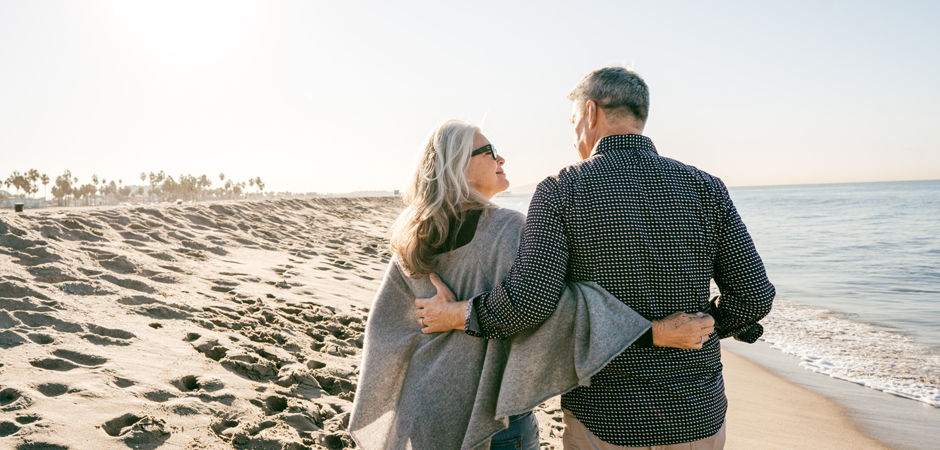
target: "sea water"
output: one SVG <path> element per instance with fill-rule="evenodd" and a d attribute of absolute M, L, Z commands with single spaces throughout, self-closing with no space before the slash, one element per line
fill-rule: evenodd
<path fill-rule="evenodd" d="M 804 368 L 940 407 L 940 181 L 897 182 L 729 188 L 730 194 L 755 243 L 777 292 L 773 312 L 761 322 L 766 327 L 763 339 L 779 350 L 798 356 Z M 502 206 L 526 212 L 531 196 L 497 197 Z"/>

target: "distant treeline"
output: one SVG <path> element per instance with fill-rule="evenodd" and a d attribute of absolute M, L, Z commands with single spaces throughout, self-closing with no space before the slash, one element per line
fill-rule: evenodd
<path fill-rule="evenodd" d="M 47 198 L 46 188 L 59 206 L 70 206 L 101 204 L 111 204 L 130 201 L 136 196 L 135 201 L 159 202 L 180 199 L 190 200 L 229 199 L 264 197 L 265 185 L 260 176 L 239 182 L 226 178 L 223 172 L 219 176 L 220 186 L 212 189 L 212 180 L 206 175 L 180 175 L 177 180 L 163 171 L 146 173 L 142 172 L 139 178 L 147 185 L 135 187 L 123 186 L 123 180 L 109 180 L 92 175 L 89 183 L 83 184 L 68 170 L 55 178 L 54 182 L 45 174 L 40 174 L 35 168 L 22 173 L 14 171 L 1 184 L 14 190 L 15 196 L 30 198 L 38 192 L 41 184 L 43 189 L 43 198 Z M 246 187 L 255 191 L 250 193 Z"/>
<path fill-rule="evenodd" d="M 22 173 L 14 171 L 0 184 L 13 189 L 15 197 L 31 198 L 39 192 L 41 184 L 43 191 L 43 199 L 47 198 L 47 188 L 58 206 L 108 205 L 129 202 L 156 202 L 182 200 L 197 201 L 235 199 L 294 198 L 308 198 L 329 196 L 333 195 L 314 192 L 300 193 L 288 192 L 265 192 L 265 185 L 260 176 L 239 182 L 227 178 L 223 172 L 218 175 L 219 187 L 212 188 L 213 180 L 205 174 L 198 176 L 181 174 L 177 180 L 163 172 L 141 172 L 140 177 L 145 186 L 126 186 L 121 179 L 109 180 L 92 175 L 89 183 L 83 184 L 68 170 L 55 178 L 54 182 L 45 174 L 40 174 L 35 168 Z"/>

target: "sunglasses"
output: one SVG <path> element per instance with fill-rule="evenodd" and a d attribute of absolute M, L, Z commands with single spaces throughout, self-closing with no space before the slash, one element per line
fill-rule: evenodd
<path fill-rule="evenodd" d="M 484 146 L 472 151 L 471 157 L 476 156 L 481 154 L 490 153 L 493 159 L 496 160 L 498 159 L 498 155 L 496 150 L 490 143 Z"/>

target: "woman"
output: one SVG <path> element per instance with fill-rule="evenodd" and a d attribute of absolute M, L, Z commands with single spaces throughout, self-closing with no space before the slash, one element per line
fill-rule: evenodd
<path fill-rule="evenodd" d="M 504 341 L 476 339 L 460 331 L 424 335 L 416 319 L 415 297 L 431 297 L 436 290 L 427 276 L 436 272 L 461 299 L 490 289 L 507 275 L 518 248 L 524 224 L 522 213 L 497 208 L 489 199 L 510 186 L 502 167 L 506 163 L 477 127 L 454 119 L 437 127 L 427 139 L 403 197 L 408 207 L 393 226 L 391 238 L 393 257 L 374 302 L 366 329 L 361 375 L 348 430 L 363 449 L 539 449 L 538 424 L 531 409 L 543 401 L 582 384 L 648 329 L 651 324 L 594 283 L 569 283 L 555 313 L 537 329 L 524 331 Z"/>

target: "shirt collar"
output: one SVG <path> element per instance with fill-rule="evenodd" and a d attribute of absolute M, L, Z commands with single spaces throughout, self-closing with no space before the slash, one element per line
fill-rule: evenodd
<path fill-rule="evenodd" d="M 641 150 L 649 151 L 658 155 L 657 151 L 651 140 L 645 136 L 633 134 L 625 135 L 613 135 L 602 138 L 591 152 L 591 157 L 608 151 L 620 149 Z"/>

